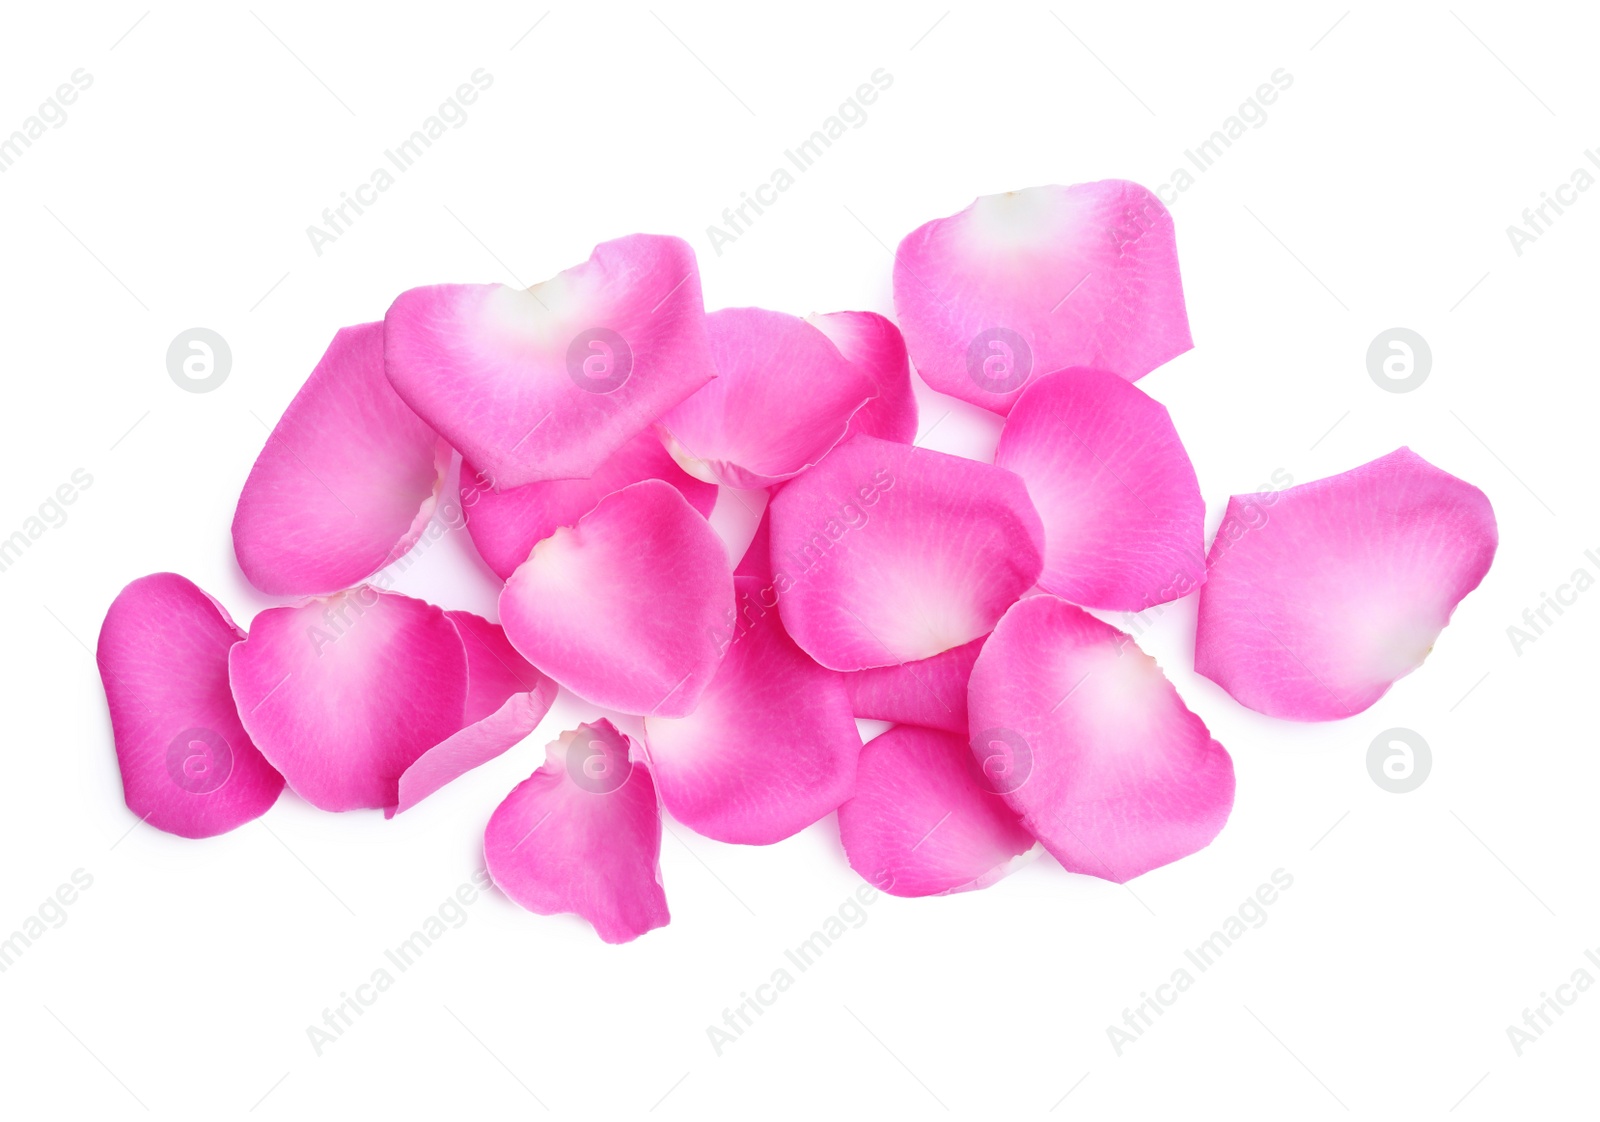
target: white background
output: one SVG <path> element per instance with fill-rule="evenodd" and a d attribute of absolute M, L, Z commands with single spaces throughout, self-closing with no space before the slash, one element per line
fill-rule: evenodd
<path fill-rule="evenodd" d="M 77 67 L 95 79 L 69 113 L 0 177 L 5 342 L 0 537 L 81 467 L 95 482 L 0 581 L 7 742 L 0 782 L 0 932 L 10 932 L 79 867 L 94 884 L 0 980 L 0 1109 L 7 1115 L 254 1117 L 599 1114 L 679 1116 L 1152 1116 L 1201 1108 L 1214 1117 L 1502 1117 L 1592 1108 L 1600 992 L 1590 991 L 1518 1058 L 1505 1031 L 1600 948 L 1594 857 L 1596 591 L 1518 655 L 1505 631 L 1600 547 L 1593 509 L 1595 257 L 1600 191 L 1591 191 L 1518 257 L 1505 231 L 1600 145 L 1592 82 L 1595 23 L 1576 6 L 1276 5 L 870 6 L 862 3 L 639 8 L 289 4 L 9 5 L 0 32 L 0 133 L 16 127 Z M 236 572 L 227 531 L 238 490 L 267 433 L 338 326 L 378 318 L 401 289 L 444 281 L 532 283 L 584 258 L 595 242 L 639 230 L 682 235 L 698 249 L 707 305 L 891 311 L 889 249 L 913 227 L 996 190 L 1124 176 L 1156 187 L 1278 67 L 1294 85 L 1173 207 L 1195 348 L 1140 383 L 1170 408 L 1197 468 L 1214 528 L 1229 494 L 1257 489 L 1278 469 L 1308 482 L 1406 445 L 1487 491 L 1500 522 L 1500 555 L 1421 669 L 1357 718 L 1309 727 L 1257 717 L 1192 672 L 1193 598 L 1170 609 L 1140 638 L 1236 760 L 1239 797 L 1230 823 L 1210 849 L 1120 888 L 1038 860 L 990 890 L 936 900 L 883 899 L 739 1041 L 716 1056 L 705 1033 L 862 883 L 845 864 L 833 819 L 769 849 L 721 846 L 669 822 L 661 859 L 673 923 L 623 948 L 604 946 L 580 920 L 531 916 L 491 893 L 319 1058 L 305 1033 L 477 868 L 486 816 L 583 707 L 565 702 L 536 736 L 397 819 L 318 813 L 288 793 L 263 820 L 203 843 L 158 834 L 124 808 L 92 647 L 106 607 L 125 582 L 153 570 L 181 570 L 247 620 L 267 604 Z M 345 236 L 315 255 L 304 232 L 480 66 L 494 86 Z M 893 87 L 746 235 L 717 256 L 704 231 L 880 67 Z M 1279 867 L 1294 887 L 1137 1042 L 1117 1056 L 1105 1033 Z M 453 607 L 491 611 L 495 590 L 460 533 L 448 536 L 399 585 Z M 193 325 L 220 331 L 234 351 L 232 375 L 215 393 L 184 393 L 164 368 L 168 341 Z M 1413 794 L 1385 793 L 1366 774 L 1367 744 L 1392 725 L 1415 729 L 1433 747 L 1433 773 Z M 1434 370 L 1414 393 L 1384 393 L 1364 366 L 1371 338 L 1399 324 L 1431 342 Z M 985 456 L 999 420 L 919 388 L 929 447 Z"/>

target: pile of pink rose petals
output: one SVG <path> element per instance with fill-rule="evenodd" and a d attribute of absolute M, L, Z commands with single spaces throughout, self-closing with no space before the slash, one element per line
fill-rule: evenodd
<path fill-rule="evenodd" d="M 109 607 L 97 649 L 128 807 L 156 828 L 186 837 L 216 836 L 264 814 L 286 784 L 317 809 L 402 811 L 531 734 L 562 688 L 597 708 L 593 720 L 563 734 L 489 818 L 483 845 L 493 882 L 529 911 L 582 915 L 606 942 L 625 942 L 670 920 L 658 867 L 663 810 L 709 839 L 773 844 L 835 812 L 849 864 L 881 890 L 910 897 L 990 886 L 1040 844 L 1068 870 L 1121 882 L 1206 847 L 1228 819 L 1235 787 L 1232 759 L 1133 639 L 1086 610 L 1136 612 L 1199 592 L 1195 668 L 1254 711 L 1299 721 L 1359 714 L 1422 662 L 1461 599 L 1486 575 L 1498 538 L 1487 497 L 1404 448 L 1342 474 L 1273 493 L 1234 496 L 1207 553 L 1199 482 L 1167 410 L 1134 383 L 1192 346 L 1170 215 L 1148 190 L 1110 181 L 996 194 L 909 233 L 894 259 L 895 322 L 867 311 L 797 317 L 754 307 L 705 313 L 693 250 L 680 238 L 635 234 L 599 245 L 589 260 L 523 292 L 499 285 L 441 285 L 402 292 L 382 321 L 341 329 L 267 440 L 244 485 L 231 532 L 239 567 L 257 589 L 285 600 L 240 629 L 218 603 L 184 577 L 161 572 L 130 583 Z M 413 547 L 430 523 L 457 456 L 471 541 L 502 581 L 497 624 L 365 583 Z M 911 364 L 929 386 L 1006 418 L 992 465 L 917 447 Z M 737 566 L 708 520 L 720 487 L 766 490 L 770 502 Z M 894 724 L 863 747 L 856 717 Z"/>

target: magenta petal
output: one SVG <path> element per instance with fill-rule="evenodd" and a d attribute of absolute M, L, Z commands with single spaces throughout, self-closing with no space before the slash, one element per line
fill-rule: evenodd
<path fill-rule="evenodd" d="M 268 609 L 255 617 L 249 638 L 233 648 L 229 658 L 231 684 L 245 728 L 296 793 L 320 809 L 393 808 L 399 801 L 399 777 L 426 752 L 462 729 L 469 689 L 467 653 L 455 622 L 440 608 L 399 594 L 362 586 L 299 606 Z"/>
<path fill-rule="evenodd" d="M 821 460 L 845 435 L 853 414 L 876 392 L 870 377 L 845 359 L 822 331 L 795 316 L 757 308 L 734 308 L 713 312 L 706 318 L 718 377 L 660 418 L 665 443 L 685 469 L 700 479 L 746 489 L 762 488 L 790 478 Z"/>
<path fill-rule="evenodd" d="M 719 537 L 677 490 L 660 480 L 645 480 L 608 495 L 574 527 L 559 529 L 539 543 L 507 582 L 499 601 L 502 624 L 510 641 L 530 662 L 583 698 L 601 706 L 629 713 L 684 716 L 691 712 L 717 668 L 733 602 L 733 579 L 729 560 Z"/>
<path fill-rule="evenodd" d="M 875 387 L 876 396 L 855 413 L 851 420 L 848 436 L 866 435 L 909 444 L 916 438 L 918 410 L 912 387 L 909 362 L 905 342 L 898 328 L 884 316 L 870 312 L 844 311 L 808 317 L 807 321 L 825 334 L 835 345 L 845 359 L 870 378 Z"/>
<path fill-rule="evenodd" d="M 1499 537 L 1489 499 L 1477 489 L 1404 448 L 1350 471 L 1267 495 L 1232 496 L 1210 551 L 1208 579 L 1199 601 L 1195 669 L 1218 683 L 1244 705 L 1268 715 L 1301 720 L 1333 720 L 1361 713 L 1424 661 L 1460 601 L 1479 584 L 1490 567 Z"/>
<path fill-rule="evenodd" d="M 646 745 L 663 804 L 670 814 L 703 835 L 726 842 L 766 845 L 790 836 L 832 812 L 852 792 L 861 744 L 841 675 L 817 665 L 784 632 L 774 603 L 762 597 L 763 581 L 740 577 L 736 582 L 740 617 L 722 662 L 692 715 L 677 719 L 649 716 L 644 720 Z"/>
<path fill-rule="evenodd" d="M 735 569 L 735 577 L 753 577 L 765 583 L 770 583 L 772 578 L 770 531 L 770 503 L 762 514 L 752 538 Z"/>
<path fill-rule="evenodd" d="M 546 763 L 505 798 L 491 817 L 485 835 L 485 865 L 494 882 L 517 904 L 538 914 L 574 913 L 589 921 L 606 943 L 623 943 L 668 923 L 670 918 L 661 882 L 659 856 L 662 826 L 648 767 L 629 758 L 631 741 L 603 719 L 564 733 L 548 747 Z"/>
<path fill-rule="evenodd" d="M 893 281 L 896 310 L 915 368 L 932 388 L 1005 415 L 1033 378 L 1065 367 L 1084 366 L 1113 371 L 1132 382 L 1192 346 L 1180 279 L 1172 220 L 1160 200 L 1145 188 L 1127 181 L 1108 180 L 1072 186 L 1046 186 L 982 197 L 960 213 L 925 224 L 907 236 L 897 250 Z"/>
<path fill-rule="evenodd" d="M 1031 849 L 1036 842 L 997 793 L 987 787 L 963 735 L 903 724 L 873 739 L 862 749 L 856 794 L 839 809 L 840 834 L 851 867 L 884 892 L 909 897 L 936 895 L 986 887 L 1013 869 L 1015 858 Z"/>
<path fill-rule="evenodd" d="M 491 569 L 504 581 L 526 559 L 534 544 L 563 526 L 572 526 L 609 494 L 644 479 L 659 479 L 675 485 L 698 512 L 707 517 L 716 503 L 717 487 L 689 476 L 675 462 L 653 430 L 647 429 L 630 440 L 589 478 L 538 482 L 498 493 L 488 488 L 487 478 L 465 463 L 461 473 L 461 502 L 474 545 Z"/>
<path fill-rule="evenodd" d="M 1195 473 L 1165 407 L 1114 373 L 1085 369 L 1063 371 L 1035 380 L 1016 402 L 1006 421 L 995 456 L 996 465 L 1016 472 L 1023 480 L 1045 527 L 1045 563 L 1039 586 L 1072 602 L 1096 609 L 1137 611 L 1187 595 L 1204 582 L 1204 507 Z"/>
<path fill-rule="evenodd" d="M 869 437 L 857 437 L 836 449 L 821 465 L 784 486 L 771 500 L 771 557 L 784 625 L 796 642 L 823 666 L 848 671 L 925 659 L 985 635 L 1011 603 L 1034 583 L 1042 568 L 1043 530 L 1019 477 L 988 464 Z"/>
<path fill-rule="evenodd" d="M 554 682 L 526 661 L 512 646 L 501 627 L 473 613 L 458 610 L 445 613 L 457 627 L 465 648 L 468 676 L 468 690 L 465 708 L 465 723 L 470 724 L 483 720 L 503 708 L 506 700 L 520 694 L 533 694 L 544 700 L 545 709 L 554 698 L 557 688 Z"/>
<path fill-rule="evenodd" d="M 998 624 L 977 659 L 969 686 L 970 744 L 990 784 L 1022 818 L 1024 824 L 1067 869 L 1121 882 L 1204 848 L 1220 831 L 1233 805 L 1234 775 L 1230 756 L 1186 706 L 1156 664 L 1127 635 L 1054 596 L 1040 595 L 1019 601 Z"/>
<path fill-rule="evenodd" d="M 188 838 L 210 837 L 228 831 L 263 814 L 275 802 L 285 782 L 260 753 L 242 727 L 228 681 L 228 651 L 245 636 L 215 601 L 185 577 L 161 572 L 132 581 L 113 601 L 101 629 L 96 656 L 107 698 L 126 803 L 137 816 L 164 831 Z"/>
<path fill-rule="evenodd" d="M 679 238 L 637 234 L 599 244 L 589 260 L 525 291 L 498 285 L 442 285 L 405 291 L 389 309 L 384 326 L 386 372 L 397 393 L 485 475 L 491 488 L 507 489 L 542 480 L 591 477 L 627 441 L 716 375 L 707 338 L 699 278 L 692 248 Z"/>
<path fill-rule="evenodd" d="M 235 551 L 242 571 L 257 588 L 274 595 L 297 596 L 335 592 L 357 583 L 409 550 L 433 514 L 450 449 L 396 394 L 384 375 L 383 324 L 373 323 L 341 329 L 268 438 L 247 479 L 238 502 L 232 528 Z"/>
<path fill-rule="evenodd" d="M 468 682 L 463 729 L 426 751 L 400 777 L 395 813 L 401 812 L 468 771 L 503 753 L 532 733 L 554 702 L 557 690 L 555 683 L 525 661 L 512 647 L 501 628 L 467 611 L 447 611 L 465 646 Z"/>
<path fill-rule="evenodd" d="M 985 640 L 979 639 L 923 660 L 858 671 L 843 675 L 855 717 L 923 726 L 966 735 L 968 725 L 967 690 L 972 667 Z"/>

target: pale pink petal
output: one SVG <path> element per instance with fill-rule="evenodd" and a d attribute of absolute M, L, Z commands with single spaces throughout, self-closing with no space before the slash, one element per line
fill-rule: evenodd
<path fill-rule="evenodd" d="M 719 376 L 662 417 L 659 424 L 666 445 L 685 470 L 699 478 L 739 488 L 761 488 L 788 479 L 820 461 L 844 436 L 854 413 L 876 393 L 872 378 L 846 360 L 823 332 L 795 316 L 757 308 L 731 308 L 707 316 L 712 352 Z"/>
<path fill-rule="evenodd" d="M 400 778 L 425 752 L 462 729 L 469 689 L 467 654 L 457 627 L 443 610 L 422 601 L 362 585 L 335 596 L 263 611 L 253 621 L 250 636 L 229 652 L 230 677 L 241 720 L 259 748 L 297 794 L 323 810 L 396 807 Z"/>
<path fill-rule="evenodd" d="M 1072 186 L 1045 186 L 982 197 L 958 214 L 927 223 L 907 236 L 897 249 L 894 273 L 895 306 L 912 360 L 923 379 L 935 389 L 1005 415 L 1031 380 L 1064 367 L 1085 366 L 1112 371 L 1132 381 L 1192 347 L 1170 215 L 1157 196 L 1128 181 L 1107 180 Z"/>
<path fill-rule="evenodd" d="M 839 808 L 840 835 L 851 867 L 882 891 L 905 897 L 936 895 L 987 887 L 1015 868 L 1015 858 L 1033 848 L 1035 841 L 998 794 L 987 787 L 963 735 L 902 724 L 868 742 L 861 752 L 856 794 Z"/>
<path fill-rule="evenodd" d="M 980 638 L 923 660 L 857 671 L 843 675 L 855 717 L 917 725 L 965 734 L 968 726 L 967 689 L 972 668 L 984 641 Z"/>
<path fill-rule="evenodd" d="M 524 291 L 497 285 L 444 285 L 408 290 L 389 308 L 384 327 L 385 362 L 389 379 L 401 397 L 483 473 L 493 489 L 508 489 L 543 480 L 590 477 L 634 435 L 716 375 L 707 338 L 699 278 L 692 248 L 679 238 L 638 234 L 599 244 L 588 261 Z"/>
<path fill-rule="evenodd" d="M 783 487 L 771 501 L 771 558 L 783 621 L 793 639 L 823 666 L 848 671 L 925 659 L 986 635 L 1008 606 L 1037 580 L 1042 564 L 1043 531 L 1019 477 L 987 464 L 875 438 L 857 437 L 836 449 L 819 466 Z"/>
<path fill-rule="evenodd" d="M 1204 505 L 1192 466 L 1165 407 L 1122 378 L 1106 371 L 1076 369 L 1050 374 L 1031 383 L 1007 417 L 995 456 L 995 463 L 1020 475 L 1045 527 L 1045 563 L 1039 586 L 1066 599 L 1095 609 L 1137 611 L 1187 595 L 1204 582 Z"/>
<path fill-rule="evenodd" d="M 572 526 L 610 493 L 644 479 L 660 479 L 676 486 L 699 513 L 708 516 L 716 503 L 717 487 L 690 476 L 679 467 L 651 428 L 632 438 L 588 479 L 560 480 L 534 483 L 499 493 L 489 488 L 487 476 L 465 463 L 461 473 L 461 501 L 472 542 L 491 569 L 504 580 L 526 559 L 533 545 L 563 526 Z"/>
<path fill-rule="evenodd" d="M 126 804 L 139 818 L 164 831 L 192 839 L 222 834 L 263 814 L 276 800 L 285 782 L 260 753 L 241 725 L 228 680 L 228 652 L 244 635 L 216 602 L 186 578 L 163 572 L 132 581 L 113 601 L 101 629 L 96 657 L 106 694 Z"/>
<path fill-rule="evenodd" d="M 1233 805 L 1234 775 L 1230 756 L 1180 698 L 1154 661 L 1125 634 L 1055 596 L 1037 595 L 1020 601 L 1007 612 L 979 654 L 969 685 L 970 745 L 988 782 L 1023 819 L 1023 824 L 1066 869 L 1121 882 L 1204 848 L 1220 831 Z"/>
<path fill-rule="evenodd" d="M 861 743 L 841 675 L 818 665 L 786 635 L 764 582 L 749 577 L 736 579 L 737 618 L 724 658 L 694 712 L 685 718 L 645 717 L 646 746 L 663 803 L 670 814 L 703 835 L 729 843 L 768 844 L 786 838 L 832 812 L 852 791 Z"/>
<path fill-rule="evenodd" d="M 466 611 L 447 611 L 465 646 L 468 679 L 463 728 L 423 754 L 400 776 L 397 805 L 391 813 L 405 810 L 459 776 L 506 751 L 534 731 L 555 700 L 556 684 L 525 661 L 511 646 L 500 627 Z"/>
<path fill-rule="evenodd" d="M 235 552 L 242 571 L 257 588 L 274 595 L 297 596 L 336 592 L 361 581 L 410 549 L 432 516 L 449 458 L 449 448 L 394 392 L 384 374 L 383 325 L 371 323 L 341 329 L 266 441 L 246 481 L 237 506 L 232 529 Z"/>
<path fill-rule="evenodd" d="M 806 320 L 825 334 L 847 360 L 870 378 L 875 387 L 876 396 L 855 413 L 851 420 L 848 435 L 866 435 L 904 443 L 911 443 L 916 437 L 918 412 L 912 386 L 905 342 L 898 328 L 884 316 L 870 312 L 845 311 L 811 316 Z"/>
<path fill-rule="evenodd" d="M 511 643 L 534 665 L 578 695 L 595 704 L 628 713 L 683 716 L 691 712 L 716 670 L 733 605 L 733 577 L 726 551 L 716 533 L 674 487 L 659 480 L 645 480 L 609 495 L 573 527 L 560 529 L 538 543 L 507 582 L 499 601 L 501 622 Z"/>
<path fill-rule="evenodd" d="M 631 741 L 603 719 L 564 733 L 548 747 L 546 763 L 505 798 L 490 818 L 484 841 L 486 868 L 497 886 L 519 905 L 538 914 L 575 913 L 591 923 L 605 943 L 623 943 L 669 922 L 670 917 L 661 884 L 659 854 L 662 828 L 655 791 L 646 765 L 630 758 Z"/>
<path fill-rule="evenodd" d="M 1209 575 L 1199 603 L 1195 667 L 1246 706 L 1272 716 L 1303 720 L 1330 720 L 1360 714 L 1425 659 L 1458 604 L 1487 574 L 1499 541 L 1493 509 L 1483 492 L 1403 448 L 1351 471 L 1270 494 L 1232 497 L 1208 557 Z"/>

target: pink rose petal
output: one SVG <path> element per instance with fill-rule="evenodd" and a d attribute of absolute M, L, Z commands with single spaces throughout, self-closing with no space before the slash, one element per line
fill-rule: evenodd
<path fill-rule="evenodd" d="M 754 577 L 764 582 L 770 582 L 772 575 L 770 548 L 770 505 L 763 511 L 752 538 L 735 569 L 735 577 Z"/>
<path fill-rule="evenodd" d="M 588 261 L 524 291 L 497 285 L 444 285 L 408 290 L 389 308 L 384 327 L 385 362 L 389 379 L 400 396 L 484 474 L 493 488 L 508 489 L 543 480 L 590 477 L 632 438 L 672 406 L 715 377 L 694 253 L 685 241 L 672 237 L 638 234 L 599 244 Z"/>
<path fill-rule="evenodd" d="M 534 544 L 563 526 L 572 526 L 608 495 L 642 479 L 660 479 L 676 486 L 699 513 L 708 517 L 718 497 L 716 487 L 687 475 L 675 462 L 653 430 L 646 429 L 628 442 L 589 478 L 538 482 L 498 493 L 489 488 L 487 478 L 467 463 L 461 471 L 461 501 L 472 541 L 487 564 L 504 581 L 526 559 Z"/>
<path fill-rule="evenodd" d="M 1493 511 L 1484 493 L 1403 448 L 1351 471 L 1267 495 L 1232 496 L 1208 558 L 1209 576 L 1199 601 L 1195 667 L 1249 707 L 1268 715 L 1300 720 L 1330 720 L 1360 714 L 1425 659 L 1459 603 L 1487 574 L 1499 540 Z"/>
<path fill-rule="evenodd" d="M 735 580 L 739 617 L 720 666 L 693 713 L 684 718 L 645 717 L 646 746 L 663 803 L 670 814 L 703 835 L 726 842 L 766 845 L 788 837 L 832 812 L 852 792 L 861 744 L 841 675 L 817 665 L 784 632 L 775 606 L 761 601 L 762 581 L 748 577 Z"/>
<path fill-rule="evenodd" d="M 1233 805 L 1234 775 L 1230 756 L 1182 701 L 1154 661 L 1126 635 L 1057 597 L 1039 594 L 1016 603 L 996 627 L 977 659 L 969 685 L 970 744 L 989 782 L 1065 869 L 1121 882 L 1204 848 L 1220 831 Z"/>
<path fill-rule="evenodd" d="M 972 667 L 985 641 L 981 638 L 923 660 L 858 671 L 843 675 L 855 717 L 923 726 L 966 735 L 968 723 L 967 689 Z"/>
<path fill-rule="evenodd" d="M 887 318 L 872 312 L 844 311 L 810 316 L 807 321 L 825 334 L 845 359 L 869 377 L 876 388 L 876 395 L 852 416 L 847 436 L 866 435 L 909 444 L 916 438 L 918 409 L 913 391 L 905 342 L 898 328 Z"/>
<path fill-rule="evenodd" d="M 269 594 L 291 596 L 330 593 L 356 584 L 409 550 L 431 518 L 450 458 L 449 447 L 397 396 L 384 375 L 383 325 L 374 323 L 341 329 L 268 438 L 244 485 L 232 524 L 233 541 L 240 567 L 254 586 Z"/>
<path fill-rule="evenodd" d="M 456 625 L 443 610 L 422 601 L 363 585 L 332 597 L 264 611 L 254 619 L 249 638 L 229 652 L 230 679 L 242 722 L 259 748 L 297 794 L 321 809 L 392 808 L 398 804 L 400 778 L 423 754 L 462 729 L 469 687 L 467 655 Z"/>
<path fill-rule="evenodd" d="M 1193 592 L 1204 580 L 1204 507 L 1195 473 L 1165 407 L 1122 378 L 1104 371 L 1081 369 L 1050 374 L 1033 382 L 1017 400 L 1006 421 L 995 456 L 996 465 L 1016 472 L 1023 480 L 1045 527 L 1045 563 L 1039 586 L 1066 599 L 1095 609 L 1140 611 Z"/>
<path fill-rule="evenodd" d="M 938 895 L 986 887 L 1010 872 L 1017 857 L 1034 847 L 1035 841 L 998 794 L 988 789 L 963 735 L 903 724 L 873 739 L 862 749 L 856 794 L 839 809 L 840 834 L 851 867 L 884 892 L 907 897 Z"/>
<path fill-rule="evenodd" d="M 505 798 L 490 818 L 484 839 L 486 868 L 497 886 L 519 905 L 538 914 L 575 913 L 591 923 L 605 943 L 623 943 L 669 922 L 670 917 L 661 883 L 659 856 L 662 827 L 654 788 L 646 765 L 630 759 L 630 740 L 603 719 L 564 733 L 548 747 L 546 763 Z"/>
<path fill-rule="evenodd" d="M 845 359 L 824 333 L 798 317 L 757 308 L 729 308 L 712 313 L 706 318 L 718 377 L 660 418 L 665 443 L 685 470 L 703 480 L 749 489 L 766 487 L 792 477 L 821 460 L 846 434 L 852 416 L 876 391 L 871 377 Z"/>
<path fill-rule="evenodd" d="M 845 672 L 925 659 L 985 635 L 1009 605 L 1035 582 L 1042 568 L 1043 531 L 1020 478 L 1003 469 L 945 454 L 868 437 L 857 437 L 836 449 L 821 465 L 783 487 L 771 500 L 771 558 L 783 621 L 793 639 L 822 665 Z"/>
<path fill-rule="evenodd" d="M 186 578 L 162 572 L 132 581 L 113 601 L 101 629 L 96 657 L 105 689 L 126 804 L 139 818 L 164 831 L 193 839 L 225 833 L 262 815 L 276 801 L 285 780 L 264 758 L 241 725 L 228 680 L 228 652 L 244 635 L 216 602 Z"/>
<path fill-rule="evenodd" d="M 897 249 L 894 273 L 894 302 L 911 357 L 923 380 L 938 390 L 1005 415 L 1033 378 L 1065 367 L 1083 366 L 1112 371 L 1132 381 L 1192 347 L 1170 217 L 1160 200 L 1145 188 L 1127 181 L 1108 180 L 1072 186 L 1045 186 L 982 197 L 960 213 L 925 224 L 906 237 Z"/>
<path fill-rule="evenodd" d="M 401 776 L 398 787 L 398 803 L 391 813 L 402 812 L 459 776 L 500 755 L 532 733 L 553 704 L 557 691 L 555 683 L 531 666 L 513 649 L 501 628 L 467 611 L 447 611 L 465 646 L 468 684 L 462 729 L 423 753 Z"/>
<path fill-rule="evenodd" d="M 578 695 L 595 704 L 629 713 L 684 717 L 692 711 L 716 670 L 733 603 L 733 577 L 726 551 L 715 532 L 674 487 L 659 480 L 645 480 L 608 495 L 574 527 L 559 529 L 539 543 L 507 582 L 499 600 L 501 621 L 512 644 L 534 665 Z"/>

